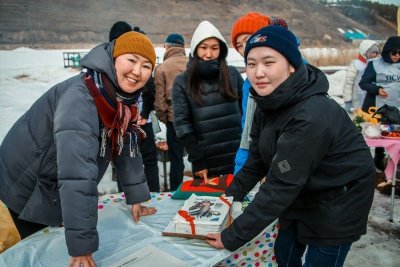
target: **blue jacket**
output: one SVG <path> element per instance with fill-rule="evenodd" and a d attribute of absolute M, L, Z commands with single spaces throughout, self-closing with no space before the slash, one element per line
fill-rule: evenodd
<path fill-rule="evenodd" d="M 251 84 L 248 79 L 246 79 L 243 84 L 242 89 L 242 111 L 243 113 L 241 121 L 242 129 L 242 133 L 244 127 L 246 115 L 247 106 L 249 94 L 249 91 L 251 87 Z M 234 173 L 235 174 L 242 168 L 247 159 L 249 155 L 249 149 L 239 148 L 236 154 L 235 160 L 235 164 Z"/>

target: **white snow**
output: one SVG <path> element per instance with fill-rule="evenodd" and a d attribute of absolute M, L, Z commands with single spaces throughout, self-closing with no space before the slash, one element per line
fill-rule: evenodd
<path fill-rule="evenodd" d="M 77 50 L 37 50 L 26 48 L 20 48 L 10 51 L 0 51 L 0 143 L 13 124 L 31 105 L 34 101 L 52 86 L 74 75 L 78 74 L 78 70 L 64 68 L 62 53 L 66 51 L 79 51 Z M 390 197 L 376 192 L 372 210 L 370 214 L 368 231 L 367 235 L 363 236 L 358 242 L 354 243 L 344 266 L 400 266 L 400 219 L 399 196 L 395 200 L 395 211 L 394 222 L 389 222 L 387 213 L 389 209 Z M 330 87 L 329 94 L 342 105 L 343 102 L 341 98 L 346 67 L 340 66 L 340 71 L 328 76 Z M 99 193 L 111 193 L 116 191 L 115 182 L 111 182 L 109 170 L 99 185 Z M 243 67 L 243 60 L 235 50 L 230 49 L 228 56 L 228 62 L 233 65 Z M 306 58 L 311 58 L 319 54 L 334 53 L 331 49 L 326 48 L 320 49 L 308 49 L 302 51 Z M 162 61 L 164 49 L 160 47 L 155 50 L 160 63 Z M 162 183 L 163 175 L 162 163 L 159 164 L 160 174 L 160 183 Z M 165 137 L 165 126 L 161 125 L 163 131 L 156 136 Z M 190 169 L 190 164 L 185 160 L 186 169 Z"/>

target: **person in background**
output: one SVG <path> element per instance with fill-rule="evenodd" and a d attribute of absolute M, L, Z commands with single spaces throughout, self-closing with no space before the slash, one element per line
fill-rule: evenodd
<path fill-rule="evenodd" d="M 154 113 L 155 91 L 155 87 L 154 78 L 150 77 L 148 81 L 145 85 L 142 93 L 139 99 L 140 116 L 138 122 L 141 127 L 146 133 L 146 138 L 142 139 L 139 145 L 141 156 L 142 154 L 143 159 L 145 175 L 147 179 L 148 185 L 151 192 L 160 192 L 159 170 L 158 165 L 157 150 L 155 142 L 155 133 L 154 129 L 159 126 L 158 120 Z"/>
<path fill-rule="evenodd" d="M 400 36 L 393 36 L 388 38 L 383 47 L 381 57 L 370 61 L 367 66 L 363 74 L 359 83 L 360 88 L 366 91 L 365 101 L 363 103 L 362 110 L 367 112 L 369 107 L 373 106 L 380 107 L 385 104 L 392 106 L 400 107 L 400 90 L 398 85 L 400 80 Z"/>
<path fill-rule="evenodd" d="M 345 110 L 349 113 L 351 113 L 353 108 L 357 107 L 361 107 L 365 96 L 365 91 L 360 88 L 358 84 L 365 69 L 369 60 L 375 58 L 380 55 L 380 51 L 378 43 L 372 40 L 362 40 L 359 45 L 358 51 L 359 53 L 357 59 L 352 60 L 347 69 L 346 74 L 345 82 L 343 90 L 343 98 L 345 106 Z"/>
<path fill-rule="evenodd" d="M 177 136 L 183 140 L 188 154 L 188 159 L 192 164 L 192 170 L 195 178 L 203 178 L 205 183 L 208 183 L 208 178 L 234 172 L 234 158 L 240 142 L 241 130 L 241 110 L 240 105 L 243 80 L 237 69 L 227 65 L 226 60 L 228 49 L 225 39 L 216 27 L 208 21 L 202 21 L 195 30 L 190 44 L 191 52 L 186 71 L 176 77 L 172 91 L 173 122 Z"/>
<path fill-rule="evenodd" d="M 114 23 L 110 29 L 109 34 L 109 42 L 111 42 L 116 39 L 123 34 L 127 32 L 132 31 L 132 28 L 130 24 L 124 21 L 118 21 Z"/>
<path fill-rule="evenodd" d="M 244 81 L 242 89 L 242 109 L 243 113 L 241 121 L 242 127 L 242 135 L 240 145 L 235 157 L 235 163 L 234 174 L 236 174 L 243 166 L 248 157 L 249 151 L 249 146 L 251 141 L 249 135 L 256 106 L 254 100 L 250 97 L 249 92 L 251 85 L 247 77 Z M 249 12 L 234 22 L 232 29 L 231 38 L 233 47 L 237 50 L 239 54 L 243 57 L 246 44 L 250 36 L 259 29 L 269 25 L 271 21 L 269 17 L 256 12 Z"/>
<path fill-rule="evenodd" d="M 173 122 L 172 93 L 173 84 L 176 76 L 186 70 L 186 65 L 188 61 L 184 46 L 184 40 L 183 36 L 177 33 L 171 33 L 166 39 L 164 45 L 165 51 L 163 63 L 157 67 L 154 74 L 156 95 L 155 96 L 155 109 L 158 117 L 161 122 L 165 123 L 167 130 L 166 134 L 168 147 L 168 155 L 170 162 L 170 190 L 175 191 L 183 181 L 184 163 L 183 159 L 184 155 L 184 143 L 177 137 Z"/>
<path fill-rule="evenodd" d="M 159 127 L 159 123 L 157 118 L 154 113 L 155 107 L 154 105 L 155 101 L 155 85 L 153 76 L 151 76 L 145 85 L 142 93 L 139 99 L 140 116 L 138 122 L 141 127 L 146 133 L 146 139 L 141 140 L 139 148 L 143 158 L 145 175 L 147 179 L 148 185 L 151 192 L 160 192 L 159 170 L 158 165 L 157 150 L 155 142 L 155 133 L 154 129 L 158 129 L 158 133 L 160 131 Z M 145 35 L 145 32 L 138 26 L 133 27 L 133 31 L 139 32 Z"/>
<path fill-rule="evenodd" d="M 145 32 L 138 26 L 134 26 L 132 30 L 138 32 L 143 33 L 141 34 L 145 34 Z"/>
<path fill-rule="evenodd" d="M 258 192 L 252 201 L 228 228 L 219 233 L 209 233 L 207 242 L 217 248 L 225 248 L 231 251 L 238 249 L 256 236 L 278 217 L 280 226 L 274 248 L 276 259 L 279 266 L 342 266 L 352 243 L 366 233 L 368 216 L 374 194 L 374 180 L 375 172 L 371 153 L 362 136 L 353 123 L 344 109 L 328 96 L 329 83 L 323 72 L 313 66 L 304 64 L 293 33 L 284 27 L 271 25 L 256 32 L 250 37 L 245 49 L 246 74 L 252 85 L 250 92 L 256 101 L 257 107 L 251 133 L 252 140 L 249 157 L 241 171 L 235 175 L 232 183 L 224 194 L 233 196 L 235 201 L 241 201 L 246 195 L 265 175 L 269 181 L 261 185 Z"/>
<path fill-rule="evenodd" d="M 138 123 L 146 134 L 146 137 L 139 142 L 139 148 L 142 156 L 145 169 L 145 175 L 147 179 L 148 185 L 151 192 L 160 192 L 159 174 L 157 154 L 155 143 L 155 134 L 153 128 L 153 124 L 158 125 L 158 121 L 153 112 L 154 108 L 155 94 L 154 78 L 151 76 L 146 83 L 138 100 L 140 113 Z M 109 42 L 110 42 L 127 32 L 132 31 L 132 27 L 125 21 L 118 21 L 111 27 L 109 35 Z M 113 180 L 117 182 L 118 191 L 121 192 L 123 191 L 121 184 L 118 179 L 116 169 L 112 163 L 112 174 Z M 133 31 L 145 34 L 138 26 L 134 26 Z"/>
<path fill-rule="evenodd" d="M 22 239 L 47 226 L 64 226 L 66 243 L 71 260 L 68 266 L 96 266 L 92 255 L 99 247 L 99 236 L 97 231 L 98 205 L 98 196 L 97 185 L 102 178 L 111 160 L 114 162 L 124 191 L 127 205 L 132 205 L 131 210 L 133 219 L 136 223 L 141 216 L 156 213 L 155 209 L 142 206 L 141 203 L 148 201 L 151 197 L 144 174 L 142 158 L 137 147 L 137 140 L 144 135 L 138 124 L 139 113 L 137 100 L 144 85 L 150 77 L 155 64 L 155 52 L 152 42 L 146 36 L 136 32 L 129 32 L 122 35 L 112 42 L 102 44 L 92 49 L 80 62 L 85 71 L 54 86 L 45 93 L 19 118 L 6 135 L 0 147 L 0 198 L 8 207 Z"/>
<path fill-rule="evenodd" d="M 400 81 L 400 36 L 393 36 L 388 38 L 383 47 L 381 57 L 372 60 L 368 63 L 359 83 L 360 88 L 366 92 L 365 98 L 362 107 L 362 111 L 367 112 L 370 107 L 375 107 L 379 108 L 385 104 L 399 108 L 400 106 L 400 89 L 399 85 Z M 375 150 L 375 154 L 374 159 L 376 168 L 384 172 L 385 167 L 384 160 L 385 156 L 385 152 L 384 148 L 378 147 Z"/>

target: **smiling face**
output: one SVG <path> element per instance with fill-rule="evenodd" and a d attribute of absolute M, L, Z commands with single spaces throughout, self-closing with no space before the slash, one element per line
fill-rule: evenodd
<path fill-rule="evenodd" d="M 118 84 L 122 91 L 128 93 L 132 93 L 142 88 L 150 77 L 152 73 L 152 65 L 150 61 L 144 57 L 137 54 L 123 54 L 115 58 L 115 67 L 117 79 Z"/>
<path fill-rule="evenodd" d="M 255 47 L 249 51 L 247 58 L 246 73 L 248 78 L 258 95 L 263 96 L 269 95 L 291 75 L 296 70 L 290 64 L 284 56 L 277 51 L 271 48 L 267 47 Z"/>
<path fill-rule="evenodd" d="M 220 54 L 220 43 L 218 39 L 213 37 L 204 40 L 197 46 L 196 53 L 197 57 L 204 61 L 212 60 L 218 58 Z"/>

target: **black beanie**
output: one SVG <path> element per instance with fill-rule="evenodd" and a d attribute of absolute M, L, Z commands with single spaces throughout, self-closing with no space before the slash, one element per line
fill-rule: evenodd
<path fill-rule="evenodd" d="M 109 42 L 110 42 L 116 39 L 123 34 L 127 32 L 132 31 L 132 27 L 127 22 L 123 21 L 119 21 L 115 23 L 114 24 L 111 28 L 109 34 Z"/>
<path fill-rule="evenodd" d="M 249 39 L 248 43 L 246 44 L 244 56 L 247 65 L 247 57 L 249 52 L 252 48 L 259 47 L 269 47 L 277 51 L 284 56 L 293 67 L 297 69 L 301 66 L 302 62 L 302 57 L 297 44 L 297 40 L 294 34 L 289 30 L 281 26 L 277 25 L 270 25 L 259 30 L 252 35 Z"/>
<path fill-rule="evenodd" d="M 138 26 L 134 26 L 133 29 L 133 31 L 141 33 L 145 35 L 147 34 Z"/>
<path fill-rule="evenodd" d="M 400 49 L 400 36 L 391 36 L 393 37 L 389 37 L 387 41 L 386 41 L 382 50 L 382 57 L 385 62 L 389 63 L 393 63 L 390 57 L 390 51 Z"/>

